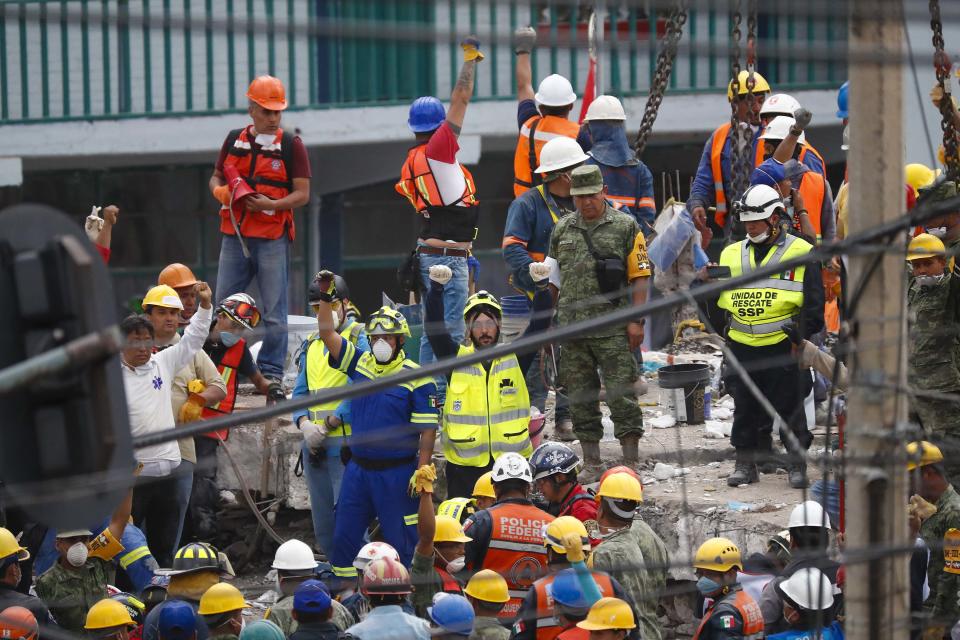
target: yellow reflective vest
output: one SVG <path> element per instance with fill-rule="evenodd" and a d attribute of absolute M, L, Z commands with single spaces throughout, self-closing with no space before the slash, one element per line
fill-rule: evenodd
<path fill-rule="evenodd" d="M 804 266 L 749 283 L 744 287 L 723 291 L 717 305 L 731 313 L 728 338 L 739 343 L 752 346 L 763 346 L 775 344 L 787 338 L 781 327 L 799 314 L 803 303 Z M 720 265 L 730 267 L 732 277 L 737 277 L 751 272 L 759 268 L 754 259 L 755 249 L 750 240 L 746 239 L 724 248 L 720 258 Z M 797 236 L 784 233 L 760 263 L 761 267 L 795 259 L 809 252 L 813 246 Z"/>
<path fill-rule="evenodd" d="M 461 466 L 484 467 L 505 452 L 515 452 L 527 457 L 532 453 L 529 431 L 530 401 L 523 374 L 516 356 L 512 354 L 492 361 L 488 370 L 478 363 L 453 370 L 446 392 L 441 433 L 444 454 L 447 461 Z M 473 345 L 459 347 L 458 357 L 473 353 Z"/>
<path fill-rule="evenodd" d="M 348 376 L 330 365 L 326 345 L 314 335 L 309 337 L 306 355 L 306 376 L 308 388 L 311 392 L 329 388 L 343 386 L 349 383 Z M 309 408 L 308 413 L 310 421 L 322 424 L 326 418 L 334 414 L 341 401 L 337 400 L 332 402 L 320 403 Z M 352 343 L 356 343 L 364 326 L 352 320 L 339 334 Z M 344 424 L 336 429 L 329 431 L 327 437 L 342 437 L 351 435 L 350 424 Z"/>

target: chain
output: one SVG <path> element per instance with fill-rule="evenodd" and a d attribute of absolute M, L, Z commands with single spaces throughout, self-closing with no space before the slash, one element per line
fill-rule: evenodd
<path fill-rule="evenodd" d="M 954 111 L 949 78 L 951 63 L 944 50 L 939 0 L 929 0 L 930 23 L 933 34 L 932 39 L 934 50 L 934 65 L 937 82 L 943 93 L 940 101 L 941 127 L 943 134 L 944 158 L 948 176 L 952 179 L 960 178 L 960 157 L 958 157 L 957 132 L 954 120 Z"/>
<path fill-rule="evenodd" d="M 665 35 L 658 57 L 656 70 L 651 84 L 650 93 L 634 146 L 638 157 L 642 155 L 665 93 L 676 55 L 683 28 L 687 19 L 686 6 L 686 0 L 678 0 L 671 12 L 667 22 Z"/>
<path fill-rule="evenodd" d="M 741 18 L 740 9 L 740 0 L 732 0 L 731 7 L 731 32 L 730 55 L 731 79 L 731 109 L 730 132 L 731 150 L 730 148 L 731 168 L 730 185 L 732 191 L 737 191 L 739 168 L 742 164 L 741 146 L 738 142 L 740 132 L 739 121 L 737 116 L 740 87 L 739 77 L 741 72 L 740 61 Z M 735 201 L 732 192 L 726 200 L 727 209 L 724 230 L 728 238 L 732 235 L 732 230 L 737 224 L 733 210 Z"/>

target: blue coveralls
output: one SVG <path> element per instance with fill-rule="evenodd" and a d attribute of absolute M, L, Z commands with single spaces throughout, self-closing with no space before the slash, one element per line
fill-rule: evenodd
<path fill-rule="evenodd" d="M 408 494 L 409 481 L 417 467 L 421 432 L 432 439 L 438 426 L 437 389 L 432 379 L 421 379 L 357 398 L 352 400 L 352 434 L 350 438 L 351 459 L 346 466 L 336 507 L 333 548 L 330 560 L 336 577 L 352 578 L 357 574 L 352 564 L 363 543 L 363 535 L 373 517 L 377 516 L 384 539 L 396 549 L 404 565 L 410 566 L 417 539 L 416 529 L 419 500 Z M 336 362 L 331 355 L 330 362 L 356 382 L 384 377 L 404 369 L 418 368 L 417 364 L 399 356 L 390 363 L 381 366 L 370 353 L 363 352 L 342 338 L 341 358 Z"/>
<path fill-rule="evenodd" d="M 645 236 L 650 234 L 656 217 L 652 174 L 647 166 L 639 160 L 627 140 L 623 124 L 618 122 L 593 121 L 586 124 L 592 144 L 588 153 L 591 157 L 584 164 L 594 164 L 600 167 L 608 193 L 608 198 L 622 212 L 632 216 L 637 220 Z"/>

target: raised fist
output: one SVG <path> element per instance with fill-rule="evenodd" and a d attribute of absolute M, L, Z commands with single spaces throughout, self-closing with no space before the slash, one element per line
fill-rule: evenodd
<path fill-rule="evenodd" d="M 452 279 L 452 270 L 448 267 L 444 265 L 434 265 L 429 268 L 429 276 L 430 280 L 441 285 L 447 284 Z"/>
<path fill-rule="evenodd" d="M 535 45 L 537 37 L 537 31 L 529 26 L 516 29 L 514 33 L 514 50 L 516 54 L 525 53 L 531 53 Z"/>
<path fill-rule="evenodd" d="M 551 266 L 543 262 L 533 262 L 529 264 L 529 272 L 532 280 L 536 283 L 540 282 L 548 278 L 551 272 Z"/>
<path fill-rule="evenodd" d="M 812 118 L 812 113 L 807 109 L 801 107 L 794 112 L 795 126 L 798 129 L 802 131 L 808 126 Z"/>

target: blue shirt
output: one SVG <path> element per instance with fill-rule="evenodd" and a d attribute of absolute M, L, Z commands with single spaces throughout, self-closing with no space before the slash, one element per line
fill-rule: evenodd
<path fill-rule="evenodd" d="M 346 636 L 362 640 L 429 640 L 431 636 L 429 624 L 424 620 L 404 612 L 400 605 L 387 605 L 373 608 L 364 620 L 352 626 L 346 630 Z"/>
<path fill-rule="evenodd" d="M 549 251 L 550 238 L 557 219 L 572 211 L 572 201 L 568 203 L 569 211 L 561 206 L 545 186 L 543 197 L 537 189 L 530 189 L 512 202 L 508 209 L 502 244 L 503 257 L 510 270 L 510 279 L 513 286 L 530 294 L 535 293 L 535 286 L 529 275 L 528 266 L 531 262 L 542 261 Z"/>

